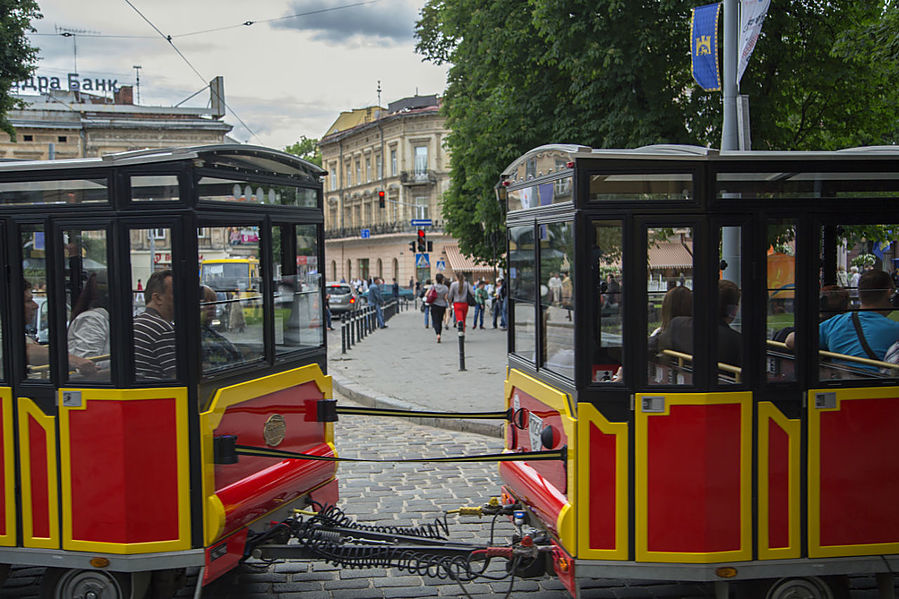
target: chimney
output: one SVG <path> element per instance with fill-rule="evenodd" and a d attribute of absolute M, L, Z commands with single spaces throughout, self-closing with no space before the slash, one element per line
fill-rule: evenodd
<path fill-rule="evenodd" d="M 115 104 L 123 104 L 132 105 L 134 104 L 133 93 L 133 86 L 120 86 L 118 90 L 114 93 L 114 100 Z"/>

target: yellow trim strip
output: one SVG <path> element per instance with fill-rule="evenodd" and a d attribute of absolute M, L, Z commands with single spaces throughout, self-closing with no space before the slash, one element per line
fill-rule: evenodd
<path fill-rule="evenodd" d="M 151 389 L 122 389 L 66 388 L 58 390 L 58 399 L 60 423 L 60 462 L 62 477 L 63 548 L 70 550 L 101 552 L 117 554 L 136 554 L 190 549 L 190 481 L 188 411 L 187 388 L 170 388 Z M 153 400 L 172 397 L 175 401 L 177 457 L 178 539 L 136 543 L 122 543 L 87 541 L 73 538 L 70 418 L 70 412 L 87 410 L 87 403 L 94 401 L 132 401 Z M 81 407 L 64 406 L 63 393 L 71 391 L 81 392 Z"/>
<path fill-rule="evenodd" d="M 12 390 L 8 388 L 0 388 L 0 405 L 2 410 L 3 460 L 3 483 L 5 502 L 2 507 L 6 524 L 6 533 L 0 536 L 0 546 L 15 546 L 17 529 L 16 516 L 15 459 L 14 428 L 14 419 L 12 399 Z"/>
<path fill-rule="evenodd" d="M 55 417 L 45 415 L 31 398 L 19 397 L 18 423 L 20 444 L 23 542 L 24 547 L 57 549 L 60 545 L 59 536 L 58 497 Z M 46 434 L 48 506 L 48 513 L 50 537 L 35 537 L 33 529 L 32 496 L 31 463 L 29 418 L 33 418 Z"/>
<path fill-rule="evenodd" d="M 569 448 L 566 466 L 567 476 L 567 495 L 569 505 L 561 510 L 556 523 L 560 544 L 572 555 L 576 555 L 577 541 L 577 533 L 576 510 L 569 509 L 577 489 L 577 471 L 576 452 L 570 449 L 578 447 L 576 429 L 577 423 L 572 404 L 568 395 L 516 369 L 508 369 L 505 384 L 506 408 L 512 407 L 514 390 L 519 389 L 559 413 Z"/>
<path fill-rule="evenodd" d="M 636 410 L 635 465 L 635 548 L 636 562 L 659 562 L 712 563 L 723 561 L 746 561 L 752 558 L 751 535 L 752 531 L 751 506 L 751 495 L 752 427 L 751 410 L 752 392 L 734 392 L 696 393 L 652 393 L 636 394 L 635 401 Z M 741 413 L 740 460 L 740 548 L 736 550 L 713 552 L 671 552 L 649 551 L 648 544 L 648 418 L 668 416 L 672 405 L 716 405 L 720 404 L 739 404 Z M 643 412 L 643 397 L 664 397 L 664 410 L 659 412 Z"/>
<path fill-rule="evenodd" d="M 628 423 L 610 423 L 592 404 L 583 403 L 579 408 L 577 453 L 581 456 L 578 464 L 580 485 L 577 490 L 577 505 L 580 512 L 577 518 L 579 543 L 577 557 L 583 559 L 627 560 L 628 553 Z M 590 463 L 590 425 L 596 426 L 602 433 L 615 436 L 615 454 L 614 458 L 616 466 L 615 487 L 615 540 L 613 549 L 596 549 L 590 547 L 590 518 L 595 515 L 590 508 L 590 475 L 594 466 Z"/>
<path fill-rule="evenodd" d="M 840 412 L 842 402 L 846 401 L 866 399 L 897 398 L 899 391 L 898 387 L 875 387 L 877 388 L 827 389 L 813 389 L 808 391 L 807 401 L 808 411 L 808 547 L 809 557 L 832 557 L 893 554 L 899 553 L 899 542 L 846 545 L 834 545 L 822 546 L 820 540 L 821 460 L 821 412 Z M 834 408 L 815 408 L 815 397 L 817 393 L 836 393 L 836 403 Z"/>
<path fill-rule="evenodd" d="M 757 528 L 758 542 L 758 555 L 760 560 L 796 558 L 800 557 L 800 498 L 799 494 L 800 480 L 799 462 L 800 458 L 801 422 L 797 419 L 789 419 L 771 402 L 763 401 L 758 403 L 758 524 Z M 769 548 L 768 522 L 769 518 L 769 451 L 770 443 L 768 421 L 772 421 L 788 436 L 788 527 L 788 547 Z"/>
<path fill-rule="evenodd" d="M 285 389 L 311 382 L 315 383 L 325 400 L 333 397 L 331 377 L 323 374 L 318 364 L 310 364 L 302 367 L 225 387 L 216 391 L 208 409 L 200 414 L 202 481 L 203 496 L 207 499 L 204 503 L 204 520 L 205 525 L 204 538 L 207 547 L 222 535 L 225 522 L 225 511 L 215 493 L 215 465 L 213 461 L 213 440 L 214 434 L 229 407 Z M 327 423 L 324 428 L 326 442 L 334 449 L 333 424 Z"/>

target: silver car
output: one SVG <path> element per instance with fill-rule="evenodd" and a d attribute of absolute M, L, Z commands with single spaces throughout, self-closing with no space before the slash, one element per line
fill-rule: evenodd
<path fill-rule="evenodd" d="M 341 317 L 354 311 L 359 307 L 360 300 L 352 286 L 346 283 L 332 282 L 328 282 L 325 286 L 325 293 L 330 296 L 329 303 L 331 313 L 333 317 Z"/>

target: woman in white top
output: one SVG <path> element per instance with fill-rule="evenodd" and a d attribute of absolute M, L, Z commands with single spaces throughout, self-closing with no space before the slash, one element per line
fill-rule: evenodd
<path fill-rule="evenodd" d="M 470 287 L 461 271 L 456 274 L 456 280 L 451 285 L 449 289 L 449 300 L 452 304 L 456 322 L 461 322 L 462 331 L 465 331 L 465 322 L 469 306 L 467 300 L 468 294 L 470 291 Z"/>
<path fill-rule="evenodd" d="M 68 350 L 70 355 L 84 358 L 103 357 L 105 358 L 96 362 L 97 374 L 86 378 L 97 380 L 109 380 L 110 328 L 110 318 L 107 309 L 107 288 L 105 271 L 100 271 L 100 278 L 97 273 L 92 273 L 88 279 L 72 310 L 70 323 L 67 332 Z"/>

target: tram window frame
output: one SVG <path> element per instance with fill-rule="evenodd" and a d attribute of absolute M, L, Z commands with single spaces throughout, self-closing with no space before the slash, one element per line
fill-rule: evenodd
<path fill-rule="evenodd" d="M 570 381 L 574 381 L 576 371 L 574 326 L 576 322 L 574 287 L 576 283 L 575 221 L 572 214 L 563 219 L 542 221 L 537 224 L 537 238 L 534 245 L 539 246 L 536 265 L 536 287 L 538 291 L 537 304 L 540 317 L 537 326 L 537 348 L 538 368 L 551 372 Z M 570 353 L 570 363 L 564 367 L 550 365 L 548 324 L 553 313 L 567 309 L 567 320 L 571 325 L 570 337 L 566 339 L 567 345 L 560 343 L 556 355 L 564 355 L 566 348 Z M 558 267 L 544 269 L 545 261 L 544 252 L 551 250 L 562 251 L 550 241 L 544 249 L 543 238 L 544 230 L 548 238 L 552 226 L 567 227 L 570 239 L 568 243 L 569 255 L 563 255 Z M 546 303 L 544 298 L 553 296 L 553 291 L 549 284 L 550 280 L 547 276 L 544 284 L 544 270 L 549 274 L 555 273 L 559 280 L 557 297 L 558 301 Z M 547 286 L 547 294 L 542 294 L 543 286 Z M 565 300 L 567 294 L 567 308 Z"/>
<path fill-rule="evenodd" d="M 706 323 L 710 332 L 709 378 L 714 389 L 725 391 L 736 391 L 755 387 L 760 369 L 755 365 L 753 348 L 756 347 L 753 340 L 757 338 L 755 332 L 760 325 L 757 306 L 757 294 L 752 288 L 753 249 L 753 238 L 755 231 L 751 218 L 747 216 L 714 217 L 710 224 L 710 240 L 714 242 L 714 253 L 720 257 L 709 265 L 719 276 L 713 279 L 715 283 L 711 290 L 712 301 L 708 311 L 712 321 Z M 728 280 L 723 277 L 725 269 L 721 268 L 726 260 L 724 242 L 724 229 L 740 229 L 739 256 L 735 256 L 740 262 L 740 279 L 737 290 L 739 299 L 735 309 L 735 318 L 739 318 L 739 332 L 727 322 L 727 328 L 739 333 L 740 355 L 739 373 L 729 373 L 719 366 L 720 344 L 725 339 L 717 329 L 721 324 L 721 281 Z M 733 376 L 733 381 L 728 380 L 726 376 Z M 721 255 L 717 252 L 720 247 Z"/>
<path fill-rule="evenodd" d="M 754 169 L 730 169 L 719 166 L 713 173 L 714 199 L 720 202 L 731 202 L 735 199 L 765 202 L 772 202 L 785 199 L 793 200 L 830 198 L 842 201 L 853 199 L 890 199 L 899 196 L 899 175 L 892 171 L 872 170 L 861 165 L 858 170 L 844 171 L 826 169 L 834 163 L 803 162 L 795 165 L 787 162 L 774 165 L 760 164 Z M 820 184 L 821 189 L 808 191 L 802 189 L 802 184 L 813 185 Z M 882 182 L 878 189 L 870 189 L 873 185 L 865 186 L 865 182 L 873 183 Z M 771 189 L 760 192 L 759 186 L 769 182 Z M 794 183 L 799 191 L 791 191 L 789 183 Z M 895 181 L 895 185 L 883 185 L 887 181 Z M 726 182 L 730 182 L 732 189 L 725 189 Z M 743 187 L 733 187 L 742 182 Z"/>
<path fill-rule="evenodd" d="M 278 210 L 304 210 L 316 212 L 322 210 L 323 200 L 323 191 L 317 186 L 311 185 L 306 181 L 297 181 L 255 176 L 238 172 L 220 171 L 208 169 L 197 169 L 194 174 L 194 184 L 198 205 L 223 206 L 260 206 L 273 207 Z M 234 185 L 248 186 L 255 197 L 255 193 L 261 185 L 270 188 L 264 195 L 270 199 L 272 193 L 276 193 L 275 188 L 293 190 L 297 197 L 302 193 L 308 196 L 312 195 L 315 203 L 285 203 L 281 200 L 277 201 L 244 201 L 237 199 L 232 192 L 232 199 L 219 199 L 221 197 L 205 196 L 202 191 L 203 179 L 216 179 L 223 183 L 231 183 L 233 192 Z M 241 191 L 245 194 L 246 186 Z"/>
<path fill-rule="evenodd" d="M 589 316 L 582 314 L 577 316 L 590 322 L 589 336 L 591 352 L 583 360 L 588 384 L 596 388 L 609 389 L 614 387 L 622 388 L 626 380 L 619 375 L 621 369 L 627 377 L 627 369 L 629 346 L 625 332 L 630 316 L 619 312 L 619 320 L 621 328 L 621 344 L 618 350 L 619 355 L 617 361 L 610 351 L 598 359 L 596 351 L 616 345 L 602 345 L 603 324 L 606 320 L 602 313 L 603 297 L 602 285 L 605 279 L 602 273 L 600 261 L 604 248 L 598 245 L 597 228 L 606 228 L 618 230 L 619 255 L 617 259 L 618 269 L 621 275 L 621 288 L 619 292 L 624 297 L 626 286 L 627 267 L 630 262 L 629 249 L 631 242 L 631 234 L 629 230 L 633 224 L 633 220 L 621 215 L 600 214 L 591 216 L 587 224 L 589 228 L 586 233 L 589 239 L 590 258 L 586 269 L 582 268 L 580 273 L 590 273 L 590 280 L 580 287 L 588 289 L 590 312 Z M 606 266 L 612 267 L 616 262 L 605 259 Z M 604 363 L 596 361 L 603 358 L 613 361 Z M 624 303 L 619 301 L 619 311 L 625 308 Z M 595 342 L 595 334 L 600 335 L 600 343 Z M 582 299 L 586 293 L 578 292 Z"/>
<path fill-rule="evenodd" d="M 523 181 L 516 181 L 505 189 L 504 196 L 505 209 L 507 213 L 532 210 L 536 208 L 544 208 L 571 205 L 575 202 L 574 179 L 573 169 L 566 168 L 554 173 L 527 179 Z M 531 206 L 524 206 L 519 195 L 526 190 L 533 190 L 534 199 L 540 203 Z M 549 203 L 542 203 L 542 194 L 540 190 L 542 186 L 548 186 L 551 190 Z M 567 195 L 560 196 L 556 193 L 559 187 L 563 187 L 567 180 Z M 567 198 L 560 201 L 556 201 L 557 196 Z M 513 206 L 513 199 L 518 203 Z"/>
<path fill-rule="evenodd" d="M 84 176 L 76 176 L 77 172 L 67 176 L 52 176 L 57 173 L 49 173 L 45 176 L 0 178 L 0 207 L 12 207 L 26 209 L 32 207 L 44 210 L 72 204 L 96 208 L 108 207 L 112 205 L 114 182 L 111 172 L 99 172 L 96 176 L 88 177 L 90 173 L 85 172 Z M 61 191 L 58 185 L 68 181 L 105 181 L 105 199 L 101 200 L 68 202 L 64 201 L 40 202 L 5 202 L 2 197 L 3 193 L 2 186 L 7 185 L 26 184 L 31 183 L 39 185 L 44 184 L 50 186 L 49 190 L 56 189 Z"/>
<path fill-rule="evenodd" d="M 534 220 L 529 220 L 529 222 L 515 225 L 510 225 L 507 229 L 507 246 L 509 250 L 509 287 L 507 299 L 509 303 L 507 327 L 511 330 L 510 341 L 510 352 L 522 360 L 536 367 L 537 363 L 537 304 L 537 267 L 538 251 L 536 241 L 536 224 Z M 513 230 L 519 230 L 523 233 L 530 231 L 531 241 L 530 260 L 513 262 L 512 258 Z M 520 332 L 523 341 L 527 334 L 527 330 L 520 330 L 518 321 L 515 317 L 519 303 L 525 307 L 524 313 L 530 310 L 530 321 L 533 331 L 530 336 L 531 344 L 528 348 L 531 352 L 531 357 L 522 353 L 518 343 Z M 533 287 L 529 298 L 524 294 L 518 296 L 514 295 L 516 291 L 512 283 L 521 279 L 521 277 L 516 276 L 517 264 L 530 263 L 530 269 L 533 273 L 532 280 Z"/>
<path fill-rule="evenodd" d="M 579 182 L 583 187 L 582 195 L 586 206 L 593 208 L 610 206 L 623 204 L 628 205 L 655 205 L 672 207 L 686 205 L 694 206 L 699 204 L 702 188 L 701 181 L 696 180 L 698 176 L 696 167 L 666 168 L 657 167 L 641 169 L 630 167 L 621 169 L 609 168 L 584 168 L 579 174 Z M 632 177 L 645 180 L 649 177 L 676 176 L 686 177 L 689 182 L 689 197 L 677 197 L 663 198 L 655 197 L 639 198 L 640 193 L 624 194 L 615 194 L 608 198 L 594 198 L 592 189 L 594 178 L 598 176 L 609 177 Z M 670 179 L 674 181 L 683 179 Z"/>

